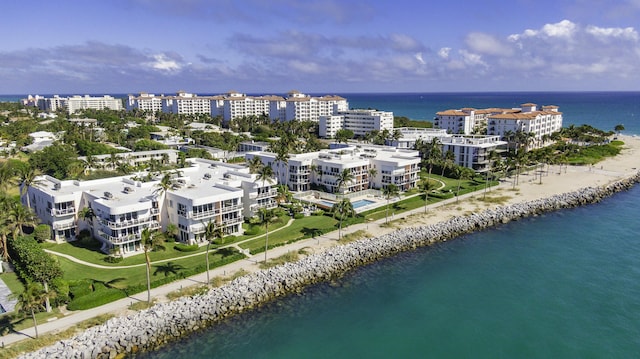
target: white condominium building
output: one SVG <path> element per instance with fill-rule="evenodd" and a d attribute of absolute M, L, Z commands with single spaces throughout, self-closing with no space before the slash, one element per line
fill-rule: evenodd
<path fill-rule="evenodd" d="M 74 240 L 79 230 L 87 229 L 103 243 L 102 250 L 108 253 L 114 251 L 123 255 L 141 252 L 140 239 L 142 229 L 147 228 L 165 230 L 170 222 L 179 228 L 178 239 L 186 243 L 203 243 L 204 226 L 211 221 L 220 226 L 227 235 L 243 233 L 242 224 L 244 218 L 253 216 L 260 207 L 272 208 L 276 206 L 274 183 L 258 181 L 255 174 L 250 174 L 246 167 L 199 159 L 190 159 L 190 166 L 172 173 L 170 187 L 163 191 L 159 186 L 162 175 L 148 182 L 134 180 L 132 176 L 126 176 L 87 181 L 61 181 L 49 176 L 41 176 L 38 184 L 29 188 L 22 201 L 29 204 L 43 223 L 52 225 L 55 241 Z M 94 217 L 85 220 L 80 218 L 84 208 L 91 208 Z"/>
<path fill-rule="evenodd" d="M 109 109 L 118 111 L 123 109 L 122 100 L 106 95 L 100 97 L 96 97 L 87 95 L 81 96 L 77 95 L 69 97 L 61 97 L 57 94 L 50 98 L 43 97 L 36 95 L 35 97 L 29 96 L 23 103 L 37 107 L 41 110 L 54 112 L 63 109 L 72 114 L 78 111 L 86 109 L 91 109 L 100 110 Z"/>
<path fill-rule="evenodd" d="M 394 117 L 392 112 L 362 109 L 350 110 L 338 111 L 331 115 L 324 115 L 319 117 L 319 137 L 330 138 L 335 136 L 338 130 L 344 129 L 353 131 L 354 135 L 362 136 L 374 130 L 381 131 L 385 130 L 393 131 L 394 127 L 393 122 Z"/>
<path fill-rule="evenodd" d="M 98 169 L 115 170 L 120 163 L 125 163 L 134 167 L 140 164 L 154 160 L 159 162 L 163 165 L 174 164 L 178 163 L 177 162 L 179 150 L 153 150 L 149 151 L 127 152 L 109 154 L 95 155 L 90 158 L 92 163 L 90 164 L 93 169 Z M 84 161 L 90 161 L 86 156 L 81 156 L 77 159 Z"/>
<path fill-rule="evenodd" d="M 211 114 L 211 106 L 212 96 L 200 96 L 183 91 L 179 91 L 176 96 L 164 96 L 162 104 L 162 111 L 168 113 L 191 115 L 198 114 Z"/>
<path fill-rule="evenodd" d="M 153 113 L 161 112 L 163 108 L 163 95 L 157 96 L 153 94 L 149 94 L 144 92 L 139 94 L 139 96 L 129 95 L 126 101 L 126 109 L 129 111 L 136 109 Z"/>
<path fill-rule="evenodd" d="M 327 95 L 320 97 L 314 97 L 295 91 L 290 91 L 286 100 L 286 112 L 284 120 L 289 121 L 295 120 L 300 121 L 309 121 L 318 122 L 321 116 L 328 116 L 341 111 L 345 111 L 349 109 L 348 101 L 343 97 L 332 95 Z"/>
<path fill-rule="evenodd" d="M 281 114 L 279 110 L 285 100 L 283 97 L 270 95 L 260 96 L 249 96 L 236 92 L 231 91 L 224 96 L 219 96 L 220 98 L 215 101 L 215 106 L 222 106 L 222 109 L 217 111 L 222 117 L 225 122 L 235 118 L 250 116 L 261 116 L 265 115 L 272 119 L 282 119 Z M 214 114 L 214 102 L 212 102 L 212 117 Z"/>
<path fill-rule="evenodd" d="M 562 113 L 558 111 L 558 107 L 553 105 L 543 106 L 541 110 L 537 110 L 537 105 L 532 103 L 521 104 L 521 111 L 507 113 L 495 114 L 488 116 L 487 134 L 499 136 L 504 139 L 510 134 L 521 132 L 532 134 L 535 140 L 528 145 L 528 147 L 538 147 L 543 144 L 542 137 L 551 134 L 560 130 L 563 122 Z"/>
<path fill-rule="evenodd" d="M 442 150 L 443 157 L 446 152 L 451 151 L 454 155 L 454 160 L 455 164 L 461 166 L 469 168 L 479 173 L 489 171 L 491 164 L 489 158 L 491 152 L 495 151 L 499 153 L 503 152 L 506 148 L 507 142 L 500 140 L 499 136 L 469 135 L 451 135 L 439 138 L 439 140 L 442 145 Z"/>
<path fill-rule="evenodd" d="M 271 166 L 281 183 L 286 183 L 291 191 L 305 191 L 311 189 L 312 185 L 323 186 L 327 192 L 336 193 L 356 192 L 372 188 L 381 188 L 392 183 L 404 191 L 417 186 L 420 159 L 416 150 L 402 150 L 386 146 L 364 145 L 346 145 L 341 148 L 301 154 L 292 154 L 286 163 L 276 160 L 276 154 L 269 152 L 250 152 L 245 155 L 248 161 L 254 157 L 259 157 L 264 165 Z M 340 184 L 337 178 L 344 170 L 348 170 L 355 177 L 346 183 Z"/>
<path fill-rule="evenodd" d="M 488 166 L 488 153 L 492 151 L 502 152 L 506 149 L 507 142 L 501 141 L 499 136 L 479 135 L 458 135 L 448 133 L 446 129 L 412 128 L 397 128 L 401 135 L 399 139 L 387 140 L 389 145 L 400 148 L 415 148 L 417 142 L 427 143 L 431 143 L 434 139 L 441 144 L 441 152 L 444 157 L 447 151 L 454 153 L 454 164 L 472 169 L 478 172 L 483 172 L 487 170 Z"/>
<path fill-rule="evenodd" d="M 531 146 L 540 146 L 542 136 L 558 131 L 562 128 L 562 113 L 558 111 L 558 107 L 553 105 L 544 106 L 539 111 L 537 105 L 532 103 L 526 103 L 517 108 L 492 108 L 482 109 L 466 108 L 458 110 L 449 110 L 437 112 L 434 124 L 435 128 L 446 129 L 448 133 L 469 135 L 480 132 L 485 133 L 484 127 L 487 135 L 497 135 L 504 140 L 506 134 L 518 132 L 532 133 L 536 141 Z"/>

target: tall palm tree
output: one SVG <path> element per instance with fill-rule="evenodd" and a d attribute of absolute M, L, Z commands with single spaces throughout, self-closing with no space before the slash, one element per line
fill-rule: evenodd
<path fill-rule="evenodd" d="M 257 172 L 256 181 L 261 181 L 262 183 L 262 187 L 264 188 L 266 183 L 270 184 L 275 182 L 274 177 L 273 179 L 274 173 L 272 167 L 268 166 L 261 166 Z"/>
<path fill-rule="evenodd" d="M 259 208 L 260 223 L 265 226 L 266 233 L 265 236 L 265 248 L 264 263 L 268 262 L 267 261 L 268 240 L 269 230 L 269 224 L 278 221 L 279 219 L 277 212 L 273 209 Z"/>
<path fill-rule="evenodd" d="M 260 157 L 259 156 L 255 156 L 246 162 L 249 168 L 250 173 L 258 173 L 258 172 L 263 165 Z"/>
<path fill-rule="evenodd" d="M 26 165 L 28 166 L 23 167 L 19 172 L 21 187 L 20 189 L 22 197 L 26 195 L 26 203 L 28 208 L 31 208 L 30 199 L 28 193 L 29 188 L 37 185 L 43 182 L 38 177 L 41 173 L 38 169 L 30 165 Z"/>
<path fill-rule="evenodd" d="M 399 194 L 399 190 L 397 186 L 394 184 L 389 184 L 384 187 L 383 186 L 382 193 L 384 197 L 385 197 L 387 201 L 386 212 L 386 218 L 385 223 L 388 223 L 388 215 L 390 199 L 397 196 Z"/>
<path fill-rule="evenodd" d="M 15 184 L 15 173 L 14 169 L 10 166 L 9 162 L 0 162 L 0 191 L 5 192 L 7 189 Z"/>
<path fill-rule="evenodd" d="M 147 301 L 148 305 L 151 305 L 151 287 L 150 278 L 151 264 L 149 254 L 150 251 L 161 249 L 164 249 L 164 242 L 162 236 L 157 235 L 156 231 L 151 231 L 148 227 L 143 229 L 141 233 L 141 245 L 144 252 L 146 265 L 146 270 L 147 288 L 148 294 Z"/>
<path fill-rule="evenodd" d="M 447 169 L 454 164 L 455 158 L 455 154 L 450 150 L 449 150 L 444 153 L 444 157 L 442 159 L 442 171 L 441 176 L 443 176 L 444 177 L 446 169 Z"/>
<path fill-rule="evenodd" d="M 1 254 L 2 258 L 5 262 L 9 260 L 9 253 L 7 243 L 8 236 L 12 234 L 13 232 L 11 228 L 8 224 L 6 218 L 0 218 L 0 246 Z"/>
<path fill-rule="evenodd" d="M 461 181 L 463 180 L 467 180 L 473 177 L 474 171 L 466 167 L 458 166 L 456 167 L 455 168 L 455 173 L 458 180 L 456 195 L 456 202 L 460 201 L 459 200 L 459 194 L 461 186 Z"/>
<path fill-rule="evenodd" d="M 83 207 L 78 213 L 78 220 L 82 220 L 86 222 L 89 226 L 91 235 L 92 238 L 94 236 L 93 229 L 93 219 L 95 218 L 95 214 L 92 208 L 88 207 Z"/>
<path fill-rule="evenodd" d="M 338 190 L 338 192 L 343 192 L 341 193 L 347 192 L 345 188 L 347 184 L 355 179 L 355 177 L 351 171 L 350 169 L 346 168 L 336 176 L 336 183 Z"/>
<path fill-rule="evenodd" d="M 167 172 L 163 176 L 159 182 L 154 185 L 156 187 L 154 191 L 155 194 L 160 196 L 159 204 L 163 210 L 166 210 L 165 202 L 166 198 L 166 194 L 169 189 L 173 186 L 173 182 L 171 173 Z"/>
<path fill-rule="evenodd" d="M 45 298 L 46 294 L 42 286 L 40 283 L 28 281 L 23 292 L 17 296 L 17 305 L 20 311 L 30 313 L 34 324 L 35 336 L 37 338 L 39 337 L 38 333 L 37 322 L 35 315 L 35 312 L 43 308 L 43 302 Z"/>
<path fill-rule="evenodd" d="M 209 252 L 210 246 L 216 238 L 222 240 L 224 233 L 222 227 L 217 225 L 215 221 L 210 220 L 205 226 L 204 236 L 207 241 L 206 252 L 205 258 L 206 260 L 207 285 L 211 284 L 210 283 L 210 273 Z"/>
<path fill-rule="evenodd" d="M 340 201 L 335 203 L 332 208 L 333 213 L 338 216 L 339 220 L 339 236 L 338 240 L 341 240 L 342 236 L 341 233 L 343 220 L 347 217 L 355 215 L 355 210 L 349 198 L 344 198 Z"/>
<path fill-rule="evenodd" d="M 422 152 L 423 158 L 426 162 L 428 169 L 427 186 L 430 186 L 431 178 L 432 171 L 434 163 L 440 158 L 441 154 L 441 145 L 440 141 L 436 136 L 429 142 L 422 142 L 422 147 L 419 152 Z M 428 190 L 425 194 L 425 203 L 428 202 Z"/>
<path fill-rule="evenodd" d="M 288 149 L 285 145 L 280 145 L 277 149 L 276 155 L 274 160 L 277 164 L 278 168 L 278 178 L 282 177 L 281 176 L 280 167 L 282 167 L 284 173 L 283 175 L 285 180 L 284 184 L 288 187 L 289 168 L 288 165 L 290 157 Z"/>
<path fill-rule="evenodd" d="M 13 234 L 14 238 L 24 234 L 23 227 L 27 226 L 31 227 L 35 226 L 38 222 L 38 218 L 32 210 L 23 206 L 21 203 L 14 202 L 9 209 L 8 217 L 8 221 L 9 225 L 13 230 Z"/>
<path fill-rule="evenodd" d="M 368 169 L 369 184 L 370 182 L 369 188 L 373 188 L 372 182 L 373 184 L 373 180 L 377 174 L 377 169 L 372 167 Z"/>

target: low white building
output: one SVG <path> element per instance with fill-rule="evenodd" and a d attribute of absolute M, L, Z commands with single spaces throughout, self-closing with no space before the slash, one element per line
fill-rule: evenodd
<path fill-rule="evenodd" d="M 442 152 L 444 155 L 447 151 L 451 151 L 454 155 L 454 161 L 456 165 L 470 168 L 479 173 L 485 172 L 489 170 L 491 165 L 489 157 L 492 150 L 502 154 L 506 149 L 507 142 L 500 140 L 499 136 L 469 135 L 455 135 L 438 138 L 442 146 Z"/>
<path fill-rule="evenodd" d="M 392 132 L 394 128 L 393 121 L 394 117 L 392 112 L 363 109 L 357 109 L 353 110 L 348 110 L 338 111 L 330 115 L 324 115 L 319 117 L 319 136 L 325 138 L 334 138 L 338 130 L 344 129 L 353 131 L 354 135 L 358 136 L 362 136 L 374 130 L 379 131 L 387 130 Z"/>
<path fill-rule="evenodd" d="M 89 229 L 93 236 L 103 242 L 102 251 L 115 252 L 125 255 L 141 252 L 140 241 L 143 228 L 166 230 L 168 223 L 174 223 L 179 229 L 178 238 L 185 243 L 203 243 L 202 234 L 207 223 L 212 221 L 222 228 L 226 236 L 243 234 L 242 223 L 245 217 L 252 217 L 260 207 L 272 208 L 276 206 L 274 183 L 258 181 L 255 174 L 250 174 L 246 167 L 199 159 L 189 159 L 190 166 L 171 173 L 171 187 L 161 191 L 159 184 L 163 174 L 148 182 L 137 181 L 134 176 L 125 176 L 88 181 L 61 181 L 49 176 L 41 176 L 38 183 L 30 188 L 22 197 L 22 203 L 30 205 L 42 222 L 52 226 L 54 240 L 59 241 L 73 240 L 82 229 Z M 91 208 L 94 215 L 89 221 L 78 218 L 84 208 Z"/>
<path fill-rule="evenodd" d="M 416 150 L 404 150 L 386 146 L 364 145 L 345 145 L 340 148 L 300 154 L 291 154 L 287 162 L 276 161 L 276 154 L 269 152 L 251 152 L 244 155 L 249 160 L 258 156 L 264 165 L 271 167 L 281 183 L 287 184 L 290 190 L 298 192 L 310 190 L 312 185 L 323 187 L 329 193 L 340 193 L 357 192 L 373 188 L 379 189 L 391 183 L 396 185 L 404 191 L 417 186 L 420 159 Z M 354 176 L 353 180 L 343 184 L 338 183 L 338 177 L 344 170 L 348 170 Z"/>

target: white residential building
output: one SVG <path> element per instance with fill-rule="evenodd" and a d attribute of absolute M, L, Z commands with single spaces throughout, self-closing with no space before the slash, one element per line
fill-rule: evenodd
<path fill-rule="evenodd" d="M 520 111 L 490 115 L 488 118 L 487 133 L 490 135 L 497 135 L 504 139 L 509 133 L 513 134 L 519 132 L 532 133 L 534 140 L 528 147 L 538 147 L 543 144 L 542 137 L 551 134 L 560 130 L 563 122 L 562 113 L 558 111 L 558 107 L 553 105 L 547 106 L 543 106 L 541 110 L 537 110 L 537 105 L 532 103 L 521 104 Z"/>
<path fill-rule="evenodd" d="M 212 96 L 200 96 L 183 91 L 179 91 L 176 96 L 167 96 L 163 97 L 162 107 L 162 111 L 168 113 L 191 115 L 198 114 L 211 114 L 211 104 Z"/>
<path fill-rule="evenodd" d="M 134 167 L 143 163 L 147 163 L 152 160 L 158 161 L 164 165 L 173 164 L 177 164 L 178 154 L 181 151 L 168 149 L 166 150 L 153 150 L 149 151 L 127 152 L 108 154 L 95 155 L 91 158 L 95 168 L 111 170 L 115 170 L 119 162 L 124 162 Z M 87 156 L 79 156 L 79 160 L 87 161 Z"/>
<path fill-rule="evenodd" d="M 420 159 L 416 150 L 402 150 L 386 146 L 364 145 L 343 145 L 345 147 L 308 153 L 290 155 L 287 163 L 276 161 L 276 154 L 269 152 L 250 152 L 245 155 L 248 161 L 254 157 L 259 157 L 264 165 L 271 167 L 281 183 L 287 184 L 291 191 L 306 191 L 311 189 L 312 185 L 324 187 L 327 192 L 335 193 L 342 192 L 356 192 L 372 188 L 381 188 L 391 183 L 395 184 L 402 190 L 407 190 L 417 185 Z M 354 180 L 339 187 L 337 178 L 345 169 L 350 171 L 354 176 Z"/>
<path fill-rule="evenodd" d="M 436 112 L 436 117 L 434 123 L 434 127 L 440 129 L 445 129 L 448 133 L 457 134 L 471 134 L 474 127 L 474 121 L 473 110 L 470 114 L 461 110 L 447 110 L 445 111 Z"/>
<path fill-rule="evenodd" d="M 385 130 L 393 131 L 394 127 L 393 122 L 394 117 L 392 112 L 364 109 L 346 110 L 337 111 L 331 115 L 323 115 L 319 117 L 319 137 L 330 138 L 335 137 L 336 132 L 341 129 L 351 130 L 357 136 L 362 136 L 374 130 L 381 131 Z"/>
<path fill-rule="evenodd" d="M 506 150 L 507 141 L 501 141 L 499 136 L 471 135 L 452 135 L 448 136 L 440 137 L 439 140 L 442 145 L 442 151 L 443 155 L 450 150 L 454 155 L 454 161 L 456 165 L 470 168 L 479 173 L 488 171 L 491 165 L 489 158 L 491 152 L 494 151 L 500 153 Z"/>
<path fill-rule="evenodd" d="M 144 92 L 139 94 L 139 96 L 129 95 L 126 102 L 126 109 L 129 111 L 136 109 L 153 113 L 161 112 L 163 103 L 164 95 L 158 96 Z"/>
<path fill-rule="evenodd" d="M 318 122 L 321 116 L 328 116 L 341 111 L 345 111 L 350 108 L 346 99 L 342 97 L 333 95 L 327 95 L 320 97 L 314 97 L 295 91 L 290 91 L 286 100 L 286 114 L 285 120 L 290 121 L 294 120 L 301 121 L 309 121 Z"/>
<path fill-rule="evenodd" d="M 171 187 L 165 191 L 159 190 L 160 177 L 147 182 L 136 180 L 132 175 L 88 181 L 61 181 L 49 176 L 39 177 L 39 183 L 29 188 L 22 198 L 24 204 L 28 202 L 42 222 L 51 225 L 56 241 L 74 240 L 80 229 L 89 229 L 94 237 L 103 243 L 102 250 L 106 252 L 116 251 L 124 255 L 139 253 L 141 232 L 145 228 L 166 230 L 168 223 L 176 224 L 179 229 L 178 239 L 186 243 L 202 243 L 204 228 L 209 221 L 215 222 L 228 235 L 242 234 L 243 219 L 254 215 L 260 207 L 272 208 L 276 206 L 274 183 L 258 181 L 255 174 L 250 174 L 246 167 L 199 159 L 189 159 L 190 166 L 172 174 Z M 91 208 L 95 216 L 90 220 L 81 220 L 78 216 L 84 208 Z"/>
<path fill-rule="evenodd" d="M 446 129 L 422 128 L 415 128 L 403 127 L 401 128 L 397 128 L 393 131 L 398 131 L 401 135 L 401 137 L 397 139 L 387 139 L 385 142 L 386 145 L 402 149 L 415 149 L 416 141 L 431 142 L 435 138 L 439 139 L 443 137 L 451 136 Z"/>
<path fill-rule="evenodd" d="M 67 110 L 70 115 L 78 111 L 88 109 L 101 110 L 108 109 L 118 111 L 123 109 L 122 100 L 106 95 L 100 97 L 88 96 L 90 95 L 80 96 L 76 95 L 68 98 Z"/>

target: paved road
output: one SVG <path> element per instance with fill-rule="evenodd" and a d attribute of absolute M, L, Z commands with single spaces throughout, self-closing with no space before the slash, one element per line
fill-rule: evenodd
<path fill-rule="evenodd" d="M 111 314 L 119 315 L 127 312 L 130 305 L 134 303 L 146 301 L 147 297 L 146 291 L 89 310 L 75 311 L 61 318 L 37 325 L 39 334 L 51 333 L 63 330 L 81 322 L 103 314 Z M 304 248 L 314 252 L 337 244 L 338 236 L 338 230 L 320 236 L 295 242 L 289 245 L 274 248 L 268 251 L 268 258 L 273 259 L 292 251 L 296 252 Z M 241 270 L 252 272 L 259 270 L 259 263 L 264 260 L 264 253 L 259 253 L 247 258 L 210 270 L 210 278 L 228 276 Z M 151 290 L 151 297 L 161 301 L 166 300 L 166 295 L 189 286 L 206 284 L 206 273 L 203 272 L 188 278 L 169 283 Z M 353 225 L 342 229 L 342 235 L 362 230 L 377 236 L 391 232 L 396 229 L 389 226 L 382 226 L 387 219 L 383 218 L 378 220 Z M 0 344 L 4 346 L 35 336 L 35 329 L 32 327 L 0 337 Z M 395 220 L 426 211 L 423 206 L 412 210 L 393 215 L 389 220 Z M 427 206 L 430 212 L 436 208 L 456 201 L 456 197 Z M 459 196 L 463 199 L 477 194 L 477 192 Z M 84 262 L 75 258 L 73 260 L 87 265 L 98 266 L 94 264 Z M 505 182 L 500 186 L 509 187 L 510 183 Z M 145 264 L 138 264 L 130 267 L 142 266 Z M 270 235 L 274 234 L 278 231 L 270 231 Z M 115 267 L 99 266 L 111 269 Z M 171 260 L 167 259 L 156 263 Z M 287 226 L 293 222 L 289 221 Z"/>

